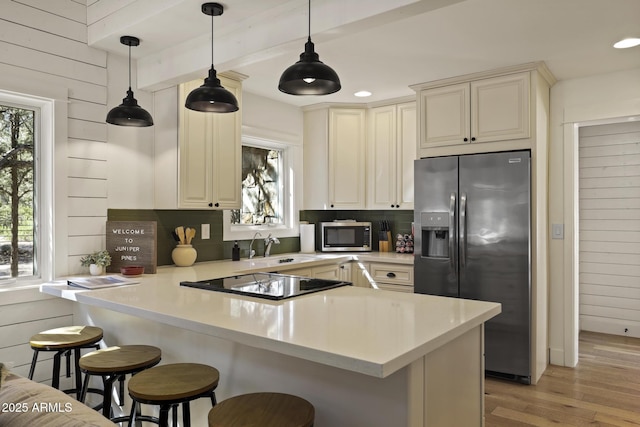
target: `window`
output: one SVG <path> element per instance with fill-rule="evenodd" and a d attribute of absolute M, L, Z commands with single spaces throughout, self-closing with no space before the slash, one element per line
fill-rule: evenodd
<path fill-rule="evenodd" d="M 55 221 L 56 210 L 61 206 L 53 202 L 55 182 L 63 182 L 66 172 L 64 167 L 54 168 L 54 156 L 58 154 L 57 165 L 63 167 L 66 153 L 68 89 L 8 74 L 0 82 L 0 198 L 0 242 L 11 247 L 14 237 L 13 220 L 6 216 L 18 213 L 18 272 L 16 276 L 12 258 L 0 257 L 0 285 L 7 288 L 36 285 L 54 278 L 56 253 L 62 254 L 58 274 L 65 274 L 66 252 L 65 239 L 54 239 L 54 224 L 61 236 L 66 235 L 66 220 Z M 21 181 L 16 194 L 19 200 L 17 209 L 10 209 L 13 191 L 10 177 L 12 168 Z M 57 186 L 57 194 L 63 198 L 66 194 L 64 188 Z M 66 211 L 61 211 L 59 216 L 64 219 Z M 21 168 L 31 164 L 30 171 Z M 12 144 L 19 146 L 11 148 Z M 58 152 L 55 147 L 61 148 Z"/>
<path fill-rule="evenodd" d="M 0 280 L 34 275 L 36 266 L 34 262 L 35 224 L 34 210 L 35 182 L 35 134 L 36 110 L 9 105 L 0 105 Z"/>
<path fill-rule="evenodd" d="M 298 209 L 302 186 L 297 184 L 302 174 L 302 151 L 300 143 L 277 141 L 243 134 L 242 145 L 242 187 L 237 190 L 242 192 L 242 206 L 240 210 L 224 210 L 223 215 L 223 240 L 250 240 L 258 230 L 266 237 L 269 233 L 276 237 L 291 237 L 299 235 L 298 224 Z"/>
<path fill-rule="evenodd" d="M 283 161 L 284 151 L 280 149 L 257 147 L 243 145 L 242 150 L 242 209 L 231 211 L 231 225 L 283 224 L 283 199 L 282 195 Z"/>

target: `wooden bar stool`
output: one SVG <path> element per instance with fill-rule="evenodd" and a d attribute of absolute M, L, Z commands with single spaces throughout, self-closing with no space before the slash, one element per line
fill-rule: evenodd
<path fill-rule="evenodd" d="M 288 394 L 267 392 L 240 395 L 224 400 L 209 411 L 208 418 L 208 427 L 243 427 L 248 426 L 273 427 L 312 427 L 314 423 L 315 410 L 313 405 L 305 399 Z"/>
<path fill-rule="evenodd" d="M 29 379 L 33 379 L 34 374 L 39 352 L 46 351 L 55 351 L 52 376 L 52 387 L 59 390 L 60 363 L 60 359 L 63 354 L 66 355 L 66 377 L 70 378 L 70 356 L 73 351 L 74 355 L 75 379 L 75 389 L 63 390 L 66 393 L 76 393 L 76 396 L 79 400 L 82 386 L 81 373 L 79 367 L 79 360 L 81 356 L 80 350 L 90 348 L 99 349 L 98 343 L 103 337 L 103 331 L 101 328 L 92 326 L 69 326 L 49 330 L 41 332 L 31 337 L 30 341 L 30 345 L 34 352 L 28 376 Z"/>
<path fill-rule="evenodd" d="M 145 345 L 126 345 L 110 347 L 91 352 L 81 357 L 79 363 L 80 368 L 85 375 L 80 401 L 84 403 L 90 376 L 101 376 L 103 383 L 103 402 L 96 409 L 102 408 L 103 415 L 115 423 L 129 420 L 129 416 L 112 417 L 111 409 L 113 386 L 115 382 L 119 380 L 119 404 L 123 405 L 124 387 L 124 379 L 127 374 L 134 374 L 157 365 L 161 359 L 161 350 L 157 347 Z"/>
<path fill-rule="evenodd" d="M 206 365 L 191 363 L 178 363 L 158 366 L 143 371 L 133 376 L 128 382 L 128 391 L 134 402 L 131 413 L 130 426 L 137 419 L 134 409 L 137 403 L 160 405 L 159 423 L 160 427 L 167 427 L 169 411 L 173 408 L 173 426 L 177 425 L 177 406 L 182 403 L 183 421 L 183 426 L 190 427 L 190 409 L 189 402 L 198 398 L 207 397 L 211 398 L 212 406 L 216 405 L 215 391 L 219 381 L 219 371 L 215 368 Z"/>

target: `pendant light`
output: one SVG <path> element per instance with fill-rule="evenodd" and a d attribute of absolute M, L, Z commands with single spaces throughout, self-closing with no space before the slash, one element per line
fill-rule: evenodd
<path fill-rule="evenodd" d="M 106 123 L 122 126 L 145 127 L 154 125 L 152 117 L 148 112 L 138 105 L 137 101 L 134 97 L 131 88 L 131 46 L 139 46 L 140 40 L 132 36 L 122 36 L 120 39 L 121 44 L 129 46 L 129 88 L 126 96 L 123 100 L 122 104 L 110 110 L 106 119 Z"/>
<path fill-rule="evenodd" d="M 324 95 L 336 92 L 341 89 L 341 84 L 337 73 L 330 67 L 319 60 L 319 56 L 314 50 L 314 45 L 311 40 L 310 33 L 311 11 L 310 4 L 311 0 L 309 0 L 308 35 L 308 40 L 305 45 L 305 50 L 300 56 L 300 60 L 285 70 L 280 78 L 278 87 L 280 91 L 293 95 Z"/>
<path fill-rule="evenodd" d="M 207 112 L 222 113 L 234 112 L 239 109 L 236 97 L 222 86 L 220 81 L 217 77 L 213 62 L 213 17 L 222 15 L 223 11 L 223 6 L 218 3 L 203 3 L 201 9 L 204 14 L 211 16 L 211 32 L 212 36 L 211 47 L 211 67 L 209 71 L 208 77 L 204 79 L 204 84 L 190 92 L 186 99 L 185 104 L 186 108 L 197 111 Z"/>

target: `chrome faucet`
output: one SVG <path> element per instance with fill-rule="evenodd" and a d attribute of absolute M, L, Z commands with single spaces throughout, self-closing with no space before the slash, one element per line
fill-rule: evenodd
<path fill-rule="evenodd" d="M 253 237 L 250 244 L 249 250 L 249 254 L 248 258 L 251 259 L 253 258 L 255 254 L 255 250 L 253 250 L 252 246 L 254 242 L 256 237 L 258 236 L 262 237 L 261 233 L 260 232 L 256 232 Z"/>
<path fill-rule="evenodd" d="M 270 252 L 271 246 L 273 243 L 278 244 L 280 243 L 278 239 L 276 237 L 272 237 L 272 236 L 271 232 L 265 240 L 264 239 L 265 244 L 265 248 L 264 257 L 266 257 L 270 256 Z"/>

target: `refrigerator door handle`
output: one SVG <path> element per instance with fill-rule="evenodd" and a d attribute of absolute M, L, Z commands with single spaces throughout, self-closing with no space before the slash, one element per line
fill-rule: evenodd
<path fill-rule="evenodd" d="M 453 192 L 450 197 L 449 225 L 449 259 L 450 269 L 455 278 L 457 276 L 456 265 L 456 257 L 455 244 L 456 230 L 455 226 L 456 222 L 456 204 L 457 194 Z"/>
<path fill-rule="evenodd" d="M 459 240 L 460 262 L 460 266 L 461 272 L 465 268 L 466 262 L 466 216 L 467 194 L 463 192 L 460 197 L 460 211 L 459 234 Z"/>

